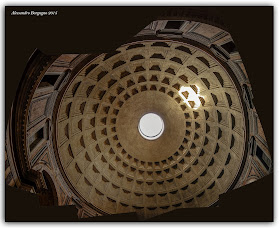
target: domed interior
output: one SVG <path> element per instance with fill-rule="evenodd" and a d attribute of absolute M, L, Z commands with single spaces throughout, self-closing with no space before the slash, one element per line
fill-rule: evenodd
<path fill-rule="evenodd" d="M 57 125 L 58 148 L 61 161 L 67 176 L 75 188 L 86 200 L 96 207 L 108 213 L 122 213 L 135 211 L 146 217 L 165 212 L 177 207 L 206 207 L 216 202 L 219 195 L 231 186 L 239 170 L 244 155 L 245 135 L 244 115 L 238 91 L 227 72 L 214 58 L 198 48 L 186 44 L 170 41 L 146 41 L 117 48 L 116 54 L 108 58 L 102 55 L 90 62 L 74 79 L 65 92 L 59 111 Z"/>

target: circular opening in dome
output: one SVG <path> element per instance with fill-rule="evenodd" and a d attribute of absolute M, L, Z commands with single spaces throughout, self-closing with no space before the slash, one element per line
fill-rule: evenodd
<path fill-rule="evenodd" d="M 149 113 L 142 116 L 142 117 L 139 122 L 138 129 L 142 137 L 149 140 L 154 140 L 160 137 L 162 134 L 164 130 L 164 123 L 161 117 L 153 113 Z"/>

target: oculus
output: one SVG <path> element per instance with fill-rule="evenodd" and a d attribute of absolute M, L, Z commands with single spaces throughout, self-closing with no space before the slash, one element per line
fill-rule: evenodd
<path fill-rule="evenodd" d="M 162 134 L 164 130 L 164 123 L 161 117 L 156 114 L 152 113 L 148 113 L 143 116 L 142 117 L 139 122 L 138 128 L 139 132 L 143 138 L 150 140 L 154 140 L 159 138 Z"/>

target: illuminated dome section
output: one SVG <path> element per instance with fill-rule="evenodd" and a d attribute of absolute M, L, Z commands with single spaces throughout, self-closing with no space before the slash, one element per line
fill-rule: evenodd
<path fill-rule="evenodd" d="M 199 49 L 188 44 L 171 41 L 145 41 L 122 46 L 113 53 L 101 55 L 85 66 L 75 77 L 64 93 L 57 117 L 57 143 L 59 156 L 65 173 L 75 190 L 93 207 L 110 214 L 136 212 L 144 219 L 179 208 L 207 207 L 215 203 L 221 194 L 227 191 L 236 179 L 244 157 L 246 129 L 243 110 L 238 91 L 226 70 L 211 56 Z M 140 123 L 147 113 L 157 114 L 162 120 L 157 126 L 157 131 L 150 131 Z M 148 140 L 143 135 L 159 138 L 153 140 Z"/>
<path fill-rule="evenodd" d="M 157 115 L 153 113 L 149 113 L 147 114 L 146 114 L 140 119 L 138 127 L 140 134 L 146 139 L 150 140 L 154 140 L 160 137 L 162 134 L 164 130 L 164 123 L 162 119 Z"/>

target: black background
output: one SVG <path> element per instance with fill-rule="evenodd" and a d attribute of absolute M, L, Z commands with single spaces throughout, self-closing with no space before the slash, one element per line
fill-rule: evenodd
<path fill-rule="evenodd" d="M 36 48 L 47 54 L 110 52 L 130 39 L 153 20 L 162 19 L 168 12 L 185 11 L 188 19 L 188 12 L 195 11 L 202 12 L 210 17 L 219 17 L 226 29 L 231 34 L 243 61 L 251 82 L 254 96 L 253 102 L 256 108 L 264 130 L 271 153 L 273 153 L 273 11 L 273 7 L 184 7 L 6 7 L 5 36 L 5 97 L 5 105 L 6 125 L 10 113 L 10 109 L 23 72 L 30 57 Z M 174 214 L 164 215 L 153 220 L 184 221 L 273 221 L 273 176 L 269 175 L 258 182 L 226 194 L 221 200 L 220 205 L 226 202 L 222 210 L 218 208 L 194 209 L 179 210 Z M 32 212 L 33 208 L 18 198 L 14 197 L 15 191 L 9 188 L 6 192 L 6 221 L 16 220 L 18 212 L 22 215 L 20 221 L 32 221 Z M 12 10 L 19 11 L 58 11 L 58 16 L 10 16 Z M 136 215 L 126 215 L 117 219 L 114 217 L 107 217 L 104 221 L 131 220 Z M 46 217 L 48 209 L 39 221 L 58 221 L 50 215 Z M 63 221 L 67 221 L 67 216 L 60 214 Z M 24 220 L 24 213 L 28 216 Z M 37 215 L 35 220 L 41 217 Z"/>

